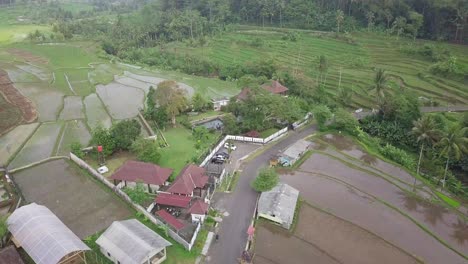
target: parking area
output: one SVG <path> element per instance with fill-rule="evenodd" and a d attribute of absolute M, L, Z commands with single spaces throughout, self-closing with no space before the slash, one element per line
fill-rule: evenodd
<path fill-rule="evenodd" d="M 70 161 L 64 159 L 52 161 L 14 173 L 12 176 L 27 204 L 33 202 L 46 206 L 55 214 L 79 237 L 83 239 L 106 228 L 114 221 L 128 219 L 132 214 L 131 209 L 121 200 L 94 180 L 78 167 Z"/>

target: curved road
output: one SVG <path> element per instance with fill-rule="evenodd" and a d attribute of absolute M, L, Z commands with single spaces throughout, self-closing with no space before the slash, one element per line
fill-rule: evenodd
<path fill-rule="evenodd" d="M 274 145 L 265 150 L 259 155 L 247 163 L 241 166 L 241 173 L 238 184 L 226 203 L 226 210 L 229 214 L 229 216 L 224 217 L 219 229 L 219 240 L 214 242 L 211 246 L 208 255 L 206 259 L 206 263 L 221 264 L 231 264 L 238 263 L 237 258 L 239 258 L 247 243 L 248 237 L 246 232 L 252 220 L 256 205 L 256 201 L 259 194 L 250 187 L 250 183 L 256 176 L 261 167 L 267 166 L 271 157 L 299 140 L 315 132 L 318 128 L 315 125 L 311 126 L 307 126 L 301 130 L 297 131 L 290 131 L 287 136 L 282 138 L 274 143 Z"/>

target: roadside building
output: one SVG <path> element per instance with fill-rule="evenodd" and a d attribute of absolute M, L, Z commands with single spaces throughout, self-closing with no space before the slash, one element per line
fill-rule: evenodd
<path fill-rule="evenodd" d="M 298 160 L 299 160 L 301 156 L 305 154 L 305 153 L 308 149 L 311 143 L 307 140 L 301 139 L 289 147 L 285 150 L 283 152 L 280 156 L 280 163 L 281 165 L 283 161 L 287 161 L 288 166 L 292 165 L 293 164 Z"/>
<path fill-rule="evenodd" d="M 203 197 L 204 189 L 208 182 L 209 178 L 206 174 L 206 169 L 193 164 L 189 164 L 182 170 L 176 179 L 169 187 L 167 190 L 167 192 L 174 194 L 186 196 L 194 196 Z"/>
<path fill-rule="evenodd" d="M 115 264 L 158 264 L 166 260 L 166 247 L 171 246 L 172 244 L 136 219 L 131 219 L 129 220 L 113 222 L 109 228 L 97 239 L 96 244 L 98 244 L 102 253 Z"/>
<path fill-rule="evenodd" d="M 189 212 L 191 215 L 192 219 L 192 223 L 200 222 L 203 223 L 205 219 L 207 214 L 208 214 L 209 204 L 199 199 L 197 199 L 192 205 L 189 210 Z"/>
<path fill-rule="evenodd" d="M 164 168 L 154 164 L 137 161 L 127 161 L 110 177 L 116 182 L 122 182 L 124 186 L 134 188 L 138 182 L 143 183 L 147 192 L 156 192 L 162 186 L 166 185 L 167 181 L 171 174 L 172 174 L 173 170 L 169 168 Z"/>
<path fill-rule="evenodd" d="M 78 263 L 84 260 L 84 251 L 91 250 L 81 240 L 46 207 L 35 203 L 19 207 L 7 220 L 8 229 L 12 235 L 12 240 L 17 247 L 22 247 L 28 254 L 36 264 L 53 264 Z"/>
<path fill-rule="evenodd" d="M 273 94 L 281 95 L 286 96 L 289 89 L 276 80 L 273 80 L 269 83 L 264 84 L 261 86 L 264 90 L 268 91 Z"/>
<path fill-rule="evenodd" d="M 216 111 L 221 111 L 221 108 L 228 105 L 230 101 L 231 100 L 227 97 L 222 97 L 224 98 L 216 98 L 211 100 L 213 105 L 213 109 Z"/>
<path fill-rule="evenodd" d="M 288 230 L 293 222 L 297 202 L 299 195 L 299 191 L 296 189 L 284 183 L 280 183 L 275 187 L 271 190 L 267 192 L 263 192 L 260 197 L 257 210 L 258 216 L 267 219 L 276 223 L 282 226 Z"/>
<path fill-rule="evenodd" d="M 0 251 L 0 264 L 24 264 L 23 259 L 22 261 L 21 257 L 17 251 L 14 246 L 8 246 Z"/>

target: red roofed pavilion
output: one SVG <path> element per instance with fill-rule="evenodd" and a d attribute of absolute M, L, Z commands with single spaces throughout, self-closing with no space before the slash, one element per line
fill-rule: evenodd
<path fill-rule="evenodd" d="M 192 218 L 192 222 L 204 222 L 205 219 L 208 212 L 209 206 L 210 205 L 206 203 L 200 199 L 197 199 L 192 205 L 189 210 L 189 214 L 190 213 Z"/>
<path fill-rule="evenodd" d="M 176 179 L 168 189 L 167 191 L 174 194 L 178 194 L 190 196 L 193 196 L 193 192 L 196 187 L 200 189 L 204 188 L 209 179 L 206 173 L 206 169 L 195 165 L 191 164 L 185 167 L 180 173 Z"/>
<path fill-rule="evenodd" d="M 186 196 L 171 194 L 163 193 L 159 193 L 155 200 L 155 203 L 161 205 L 172 206 L 176 207 L 187 208 L 189 205 L 191 200 L 191 196 Z"/>
<path fill-rule="evenodd" d="M 266 90 L 274 94 L 276 94 L 285 95 L 289 89 L 288 88 L 284 86 L 276 80 L 274 80 L 270 83 L 272 84 L 263 84 L 261 87 Z"/>
<path fill-rule="evenodd" d="M 127 187 L 128 182 L 134 183 L 141 182 L 148 185 L 148 188 L 158 190 L 160 186 L 164 185 L 170 176 L 172 174 L 173 170 L 169 168 L 164 168 L 154 164 L 141 162 L 137 161 L 126 161 L 111 177 L 111 179 L 123 181 Z"/>

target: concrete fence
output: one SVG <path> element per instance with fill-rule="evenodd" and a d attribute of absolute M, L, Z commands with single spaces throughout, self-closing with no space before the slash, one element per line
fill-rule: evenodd
<path fill-rule="evenodd" d="M 106 179 L 106 178 L 85 162 L 72 153 L 70 153 L 70 159 L 82 168 L 86 170 L 94 177 L 116 193 L 120 197 L 125 201 L 129 203 L 135 210 L 143 215 L 153 223 L 157 225 L 165 225 L 168 231 L 168 235 L 190 251 L 194 244 L 197 236 L 200 229 L 200 224 L 198 225 L 196 230 L 193 235 L 190 243 L 185 240 L 163 222 L 156 217 L 141 206 L 133 202 L 128 195 L 112 183 Z"/>

